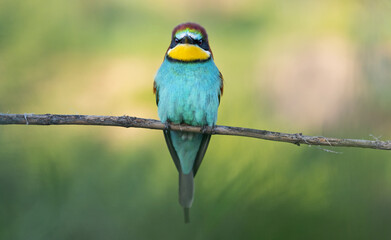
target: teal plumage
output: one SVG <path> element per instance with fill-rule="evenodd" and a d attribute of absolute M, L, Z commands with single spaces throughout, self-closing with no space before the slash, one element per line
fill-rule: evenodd
<path fill-rule="evenodd" d="M 159 99 L 158 114 L 162 122 L 166 122 L 168 119 L 173 123 L 177 124 L 182 122 L 190 125 L 201 126 L 207 125 L 212 126 L 217 122 L 217 111 L 219 103 L 220 88 L 221 84 L 220 74 L 212 58 L 205 62 L 188 63 L 176 62 L 170 62 L 166 57 L 157 73 L 155 80 Z"/>
<path fill-rule="evenodd" d="M 186 124 L 194 126 L 214 126 L 217 120 L 217 112 L 223 87 L 222 75 L 220 73 L 213 60 L 205 30 L 197 24 L 191 23 L 186 23 L 177 26 L 174 30 L 172 36 L 172 41 L 163 62 L 156 75 L 154 85 L 159 118 L 163 123 Z M 201 163 L 209 143 L 210 135 L 167 130 L 164 131 L 166 142 L 179 173 L 179 201 L 185 210 L 185 222 L 188 222 L 189 218 L 188 213 L 193 201 L 194 187 L 193 179 Z"/>

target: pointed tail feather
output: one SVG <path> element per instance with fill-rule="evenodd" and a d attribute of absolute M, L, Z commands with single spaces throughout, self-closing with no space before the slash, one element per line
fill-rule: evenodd
<path fill-rule="evenodd" d="M 186 208 L 185 206 L 184 211 L 184 219 L 185 223 L 189 223 L 190 221 L 190 208 Z"/>
<path fill-rule="evenodd" d="M 188 223 L 190 219 L 189 214 L 189 210 L 192 205 L 194 197 L 194 182 L 193 171 L 192 171 L 188 174 L 183 174 L 181 170 L 179 173 L 179 201 L 180 205 L 184 208 L 185 222 L 186 223 Z"/>

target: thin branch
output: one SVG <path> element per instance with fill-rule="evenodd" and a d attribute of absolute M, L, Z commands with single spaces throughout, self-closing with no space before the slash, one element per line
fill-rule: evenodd
<path fill-rule="evenodd" d="M 213 128 L 207 127 L 203 128 L 186 125 L 179 125 L 171 124 L 170 129 L 178 131 L 182 131 L 198 133 L 203 133 L 219 135 L 229 135 L 249 137 L 282 142 L 292 143 L 298 145 L 303 144 L 323 146 L 342 147 L 352 147 L 367 148 L 387 150 L 391 150 L 391 141 L 352 139 L 327 138 L 322 136 L 307 136 L 300 133 L 296 134 L 291 134 L 261 130 L 237 127 L 221 126 L 218 125 Z M 128 116 L 105 116 L 83 115 L 64 115 L 46 114 L 42 115 L 34 114 L 0 114 L 0 125 L 14 124 L 35 125 L 84 125 L 111 126 L 157 129 L 162 130 L 166 128 L 166 125 L 157 120 L 132 117 Z"/>

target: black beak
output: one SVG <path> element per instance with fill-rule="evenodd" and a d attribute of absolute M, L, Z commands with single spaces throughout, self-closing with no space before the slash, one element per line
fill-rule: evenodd
<path fill-rule="evenodd" d="M 181 39 L 180 43 L 189 44 L 194 44 L 194 40 L 190 37 L 189 36 L 185 36 L 185 37 Z"/>

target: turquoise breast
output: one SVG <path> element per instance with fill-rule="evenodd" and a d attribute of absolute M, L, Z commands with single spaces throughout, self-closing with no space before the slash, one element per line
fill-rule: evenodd
<path fill-rule="evenodd" d="M 212 58 L 205 62 L 186 63 L 180 62 L 172 62 L 165 59 L 158 71 L 155 80 L 157 95 L 159 99 L 158 106 L 158 114 L 161 121 L 165 122 L 169 121 L 176 124 L 183 123 L 196 126 L 201 126 L 206 125 L 213 126 L 217 120 L 217 112 L 219 104 L 220 87 L 221 83 L 219 72 Z"/>

